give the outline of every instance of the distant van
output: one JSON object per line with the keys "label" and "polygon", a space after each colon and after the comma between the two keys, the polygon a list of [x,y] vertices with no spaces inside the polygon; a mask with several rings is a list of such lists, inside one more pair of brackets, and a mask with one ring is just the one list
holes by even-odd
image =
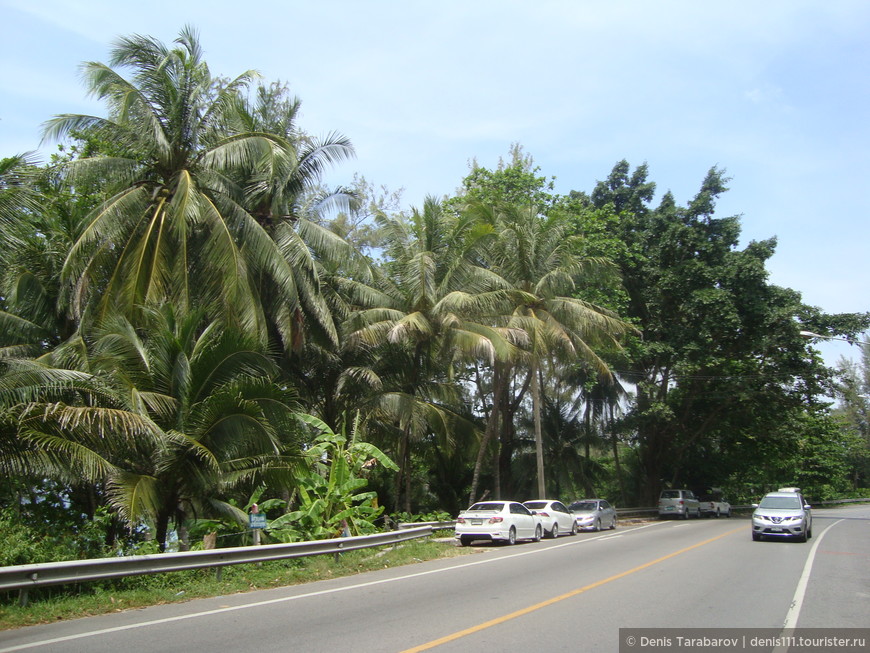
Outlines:
{"label": "distant van", "polygon": [[691,516],[697,517],[701,516],[699,501],[693,491],[685,489],[668,489],[661,492],[658,504],[658,513],[660,517],[671,517],[687,519]]}

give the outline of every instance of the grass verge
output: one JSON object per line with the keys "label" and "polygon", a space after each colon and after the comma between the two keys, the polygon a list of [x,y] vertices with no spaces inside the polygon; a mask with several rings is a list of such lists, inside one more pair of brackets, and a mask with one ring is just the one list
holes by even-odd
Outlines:
{"label": "grass verge", "polygon": [[438,558],[451,557],[472,553],[473,549],[457,547],[452,543],[430,539],[410,540],[395,548],[391,546],[342,553],[336,561],[333,555],[327,555],[254,564],[243,564],[224,567],[218,580],[216,570],[210,569],[172,572],[76,585],[50,587],[30,592],[28,605],[22,608],[18,603],[18,592],[0,595],[0,631],[8,629],[157,605],[305,583],[357,574],[378,569],[396,567]]}

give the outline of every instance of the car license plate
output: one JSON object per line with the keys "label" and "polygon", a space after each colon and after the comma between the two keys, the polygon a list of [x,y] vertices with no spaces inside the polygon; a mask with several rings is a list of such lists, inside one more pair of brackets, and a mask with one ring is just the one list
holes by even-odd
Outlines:
{"label": "car license plate", "polygon": [[784,530],[781,528],[770,528],[771,532],[781,532]]}
{"label": "car license plate", "polygon": [[480,519],[472,519],[471,522],[472,525],[480,525],[484,522]]}
{"label": "car license plate", "polygon": [[667,505],[666,510],[671,511],[675,509],[675,506],[668,506]]}

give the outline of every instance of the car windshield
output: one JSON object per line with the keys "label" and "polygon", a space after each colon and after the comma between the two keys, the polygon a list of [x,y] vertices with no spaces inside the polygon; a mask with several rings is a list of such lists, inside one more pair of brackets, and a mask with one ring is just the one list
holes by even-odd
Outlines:
{"label": "car windshield", "polygon": [[765,496],[762,500],[758,507],[772,509],[801,509],[802,507],[800,502],[797,496],[788,497],[782,496]]}
{"label": "car windshield", "polygon": [[504,505],[503,503],[495,502],[484,502],[482,503],[477,503],[471,506],[468,510],[471,511],[501,511]]}
{"label": "car windshield", "polygon": [[524,504],[527,508],[532,509],[542,509],[547,507],[547,502],[543,501],[531,501],[529,502],[525,502]]}
{"label": "car windshield", "polygon": [[579,502],[571,504],[570,509],[573,511],[591,511],[597,509],[597,502]]}

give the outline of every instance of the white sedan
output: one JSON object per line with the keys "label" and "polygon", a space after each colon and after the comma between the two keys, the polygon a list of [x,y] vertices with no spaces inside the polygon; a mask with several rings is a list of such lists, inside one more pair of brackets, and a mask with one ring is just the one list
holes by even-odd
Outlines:
{"label": "white sedan", "polygon": [[458,515],[456,524],[454,537],[464,546],[468,546],[475,540],[503,541],[512,544],[521,539],[537,541],[541,539],[543,531],[541,520],[521,503],[512,501],[485,501],[476,503]]}
{"label": "white sedan", "polygon": [[574,535],[577,529],[575,516],[562,502],[554,500],[532,500],[523,503],[530,511],[534,511],[541,520],[545,534],[549,537],[555,538],[562,534]]}

